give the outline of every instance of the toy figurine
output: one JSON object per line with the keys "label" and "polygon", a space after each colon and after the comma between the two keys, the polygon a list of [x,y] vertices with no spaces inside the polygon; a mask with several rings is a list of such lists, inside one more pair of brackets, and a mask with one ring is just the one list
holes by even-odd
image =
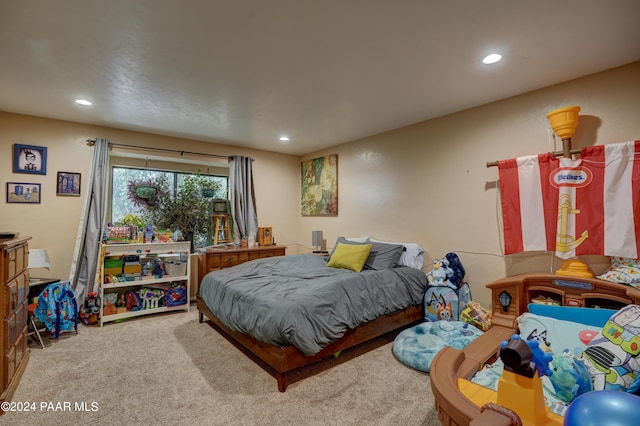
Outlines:
{"label": "toy figurine", "polygon": [[139,291],[140,298],[142,302],[142,309],[151,309],[160,307],[159,303],[164,297],[164,290],[145,288],[141,288]]}
{"label": "toy figurine", "polygon": [[453,270],[449,266],[449,261],[445,258],[443,259],[435,259],[433,263],[433,268],[427,275],[427,277],[429,284],[443,286],[448,285],[448,277],[453,274]]}
{"label": "toy figurine", "polygon": [[98,323],[100,307],[98,292],[89,292],[84,304],[84,308],[80,311],[79,316],[85,325],[90,325]]}

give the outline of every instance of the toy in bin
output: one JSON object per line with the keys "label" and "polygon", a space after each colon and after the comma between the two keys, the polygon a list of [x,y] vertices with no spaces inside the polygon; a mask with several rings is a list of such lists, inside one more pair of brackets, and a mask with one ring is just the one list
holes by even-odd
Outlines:
{"label": "toy in bin", "polygon": [[139,296],[142,302],[142,306],[141,309],[154,309],[162,306],[162,302],[166,293],[162,289],[146,287],[144,287],[139,290]]}
{"label": "toy in bin", "polygon": [[175,306],[183,305],[187,303],[186,285],[177,283],[172,283],[171,288],[166,290],[166,306],[170,307]]}

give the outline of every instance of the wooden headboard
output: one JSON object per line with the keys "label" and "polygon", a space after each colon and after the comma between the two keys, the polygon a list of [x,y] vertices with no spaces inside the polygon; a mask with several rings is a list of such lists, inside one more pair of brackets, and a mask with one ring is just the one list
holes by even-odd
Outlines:
{"label": "wooden headboard", "polygon": [[[640,304],[640,290],[623,284],[619,284],[597,279],[589,278],[562,276],[553,274],[535,273],[507,277],[486,285],[492,292],[491,300],[492,304],[493,324],[515,329],[515,321],[518,316],[527,311],[527,306],[533,299],[546,298],[562,306],[595,307],[618,309],[631,303]],[[511,299],[509,304],[505,309],[500,301],[501,294],[504,299]]]}

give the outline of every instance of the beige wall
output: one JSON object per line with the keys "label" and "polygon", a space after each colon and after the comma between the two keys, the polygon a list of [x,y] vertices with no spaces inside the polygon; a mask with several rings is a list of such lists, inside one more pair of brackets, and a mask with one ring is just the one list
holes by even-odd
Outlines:
{"label": "beige wall", "polygon": [[[115,143],[142,146],[159,147],[227,156],[234,154],[251,156],[255,159],[253,167],[260,226],[273,226],[276,242],[297,241],[298,203],[295,195],[299,186],[299,162],[298,157],[175,138],[29,116],[0,112],[0,181],[2,185],[2,199],[0,203],[0,230],[16,231],[34,237],[29,245],[33,248],[48,248],[53,265],[50,271],[42,270],[34,271],[34,275],[68,279],[79,221],[87,188],[86,184],[92,157],[92,148],[86,145],[86,140],[98,137],[105,138]],[[12,174],[12,145],[15,143],[48,147],[47,175]],[[42,184],[42,196],[40,205],[14,204],[5,204],[6,181],[34,182]],[[58,171],[82,173],[82,197],[56,196],[56,176]],[[204,157],[196,156],[194,160],[202,162]],[[158,162],[150,161],[150,166],[157,166]],[[138,160],[142,166],[145,160]],[[123,161],[114,160],[117,164]]]}
{"label": "beige wall", "polygon": [[[48,276],[67,277],[83,199],[55,196],[56,171],[81,172],[85,184],[91,159],[91,148],[84,143],[87,138],[102,137],[117,143],[162,147],[224,155],[237,154],[254,156],[254,174],[260,226],[272,226],[277,243],[289,245],[288,254],[306,251],[311,245],[311,230],[322,229],[329,248],[339,235],[358,236],[368,235],[385,240],[419,242],[427,252],[425,270],[429,269],[431,261],[451,251],[457,252],[466,268],[474,299],[488,306],[489,298],[483,284],[506,275],[557,268],[558,262],[549,254],[502,256],[501,230],[498,225],[496,182],[498,170],[484,166],[490,161],[560,149],[560,140],[554,148],[545,113],[556,108],[571,105],[581,105],[580,123],[573,141],[575,147],[640,139],[640,62],[458,113],[373,136],[302,157],[306,159],[332,153],[339,154],[339,217],[300,217],[300,158],[284,155],[187,140],[0,112],[0,181],[42,182],[43,202],[37,206],[0,203],[0,228],[34,236],[32,247],[51,249],[54,266]],[[13,143],[47,146],[49,151],[47,176],[11,173],[11,147]],[[606,259],[594,257],[587,259],[598,272],[606,266]]]}
{"label": "beige wall", "polygon": [[[336,152],[339,157],[339,218],[303,218],[300,234],[309,238],[313,229],[322,229],[328,245],[332,245],[338,235],[362,236],[368,235],[385,240],[419,242],[427,252],[425,269],[429,269],[431,260],[444,256],[448,251],[457,251],[466,269],[474,298],[488,307],[490,294],[483,288],[486,283],[504,276],[527,272],[555,270],[560,265],[550,254],[502,256],[502,231],[498,225],[497,192],[497,168],[486,168],[486,162],[562,149],[559,139],[555,147],[550,145],[550,128],[545,113],[556,108],[572,105],[581,105],[579,124],[573,142],[573,147],[620,142],[640,138],[640,61],[633,64],[458,113],[366,138],[303,157],[307,159]],[[598,273],[606,266],[608,259],[593,256],[587,260]]]}

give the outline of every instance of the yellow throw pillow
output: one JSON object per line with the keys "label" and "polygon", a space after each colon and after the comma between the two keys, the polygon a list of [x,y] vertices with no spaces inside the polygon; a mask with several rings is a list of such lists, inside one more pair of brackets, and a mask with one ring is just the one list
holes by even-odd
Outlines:
{"label": "yellow throw pillow", "polygon": [[357,245],[338,243],[327,265],[330,267],[348,269],[357,272],[361,271],[370,253],[373,244],[359,244]]}

